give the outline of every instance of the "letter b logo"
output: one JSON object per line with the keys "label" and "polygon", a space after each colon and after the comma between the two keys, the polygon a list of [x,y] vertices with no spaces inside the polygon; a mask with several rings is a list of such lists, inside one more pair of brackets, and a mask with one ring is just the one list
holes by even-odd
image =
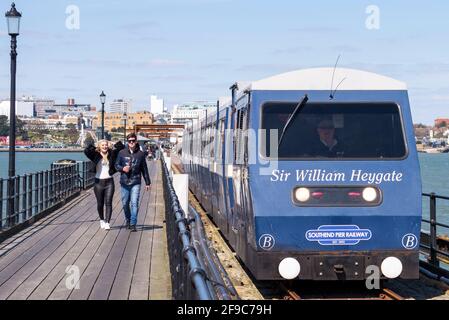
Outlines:
{"label": "letter b logo", "polygon": [[259,246],[264,250],[270,250],[274,247],[275,243],[275,240],[273,236],[269,234],[263,234],[259,239]]}
{"label": "letter b logo", "polygon": [[405,249],[409,249],[410,250],[415,248],[418,244],[418,238],[413,234],[406,234],[402,239],[402,244]]}

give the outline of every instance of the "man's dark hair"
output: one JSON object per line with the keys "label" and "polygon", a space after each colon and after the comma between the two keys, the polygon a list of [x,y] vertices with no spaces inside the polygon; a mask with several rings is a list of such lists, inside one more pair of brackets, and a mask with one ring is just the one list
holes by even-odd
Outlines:
{"label": "man's dark hair", "polygon": [[137,140],[137,137],[135,133],[131,133],[127,135],[127,140],[130,140],[128,139],[133,138]]}

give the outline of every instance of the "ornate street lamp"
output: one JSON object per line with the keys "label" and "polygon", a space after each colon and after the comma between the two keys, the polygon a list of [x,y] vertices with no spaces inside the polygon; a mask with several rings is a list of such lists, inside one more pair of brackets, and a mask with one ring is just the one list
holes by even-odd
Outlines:
{"label": "ornate street lamp", "polygon": [[14,196],[15,192],[14,189],[15,163],[16,117],[15,107],[16,105],[16,79],[17,37],[20,32],[20,20],[22,15],[16,10],[14,2],[12,3],[11,8],[5,15],[7,22],[8,33],[11,37],[11,76],[10,99],[10,111],[9,118],[10,122],[9,135],[9,166],[8,175],[9,179],[8,188],[8,205],[7,213],[13,217],[10,220],[10,225],[12,226],[15,220],[14,213],[15,213],[14,202]]}
{"label": "ornate street lamp", "polygon": [[104,131],[104,107],[106,99],[106,96],[103,90],[102,93],[100,95],[100,99],[102,106],[102,119],[101,139],[103,139],[105,138]]}

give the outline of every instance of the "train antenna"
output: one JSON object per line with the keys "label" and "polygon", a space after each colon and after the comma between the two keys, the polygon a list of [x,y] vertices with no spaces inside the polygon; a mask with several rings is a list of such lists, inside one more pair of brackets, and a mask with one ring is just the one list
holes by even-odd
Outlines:
{"label": "train antenna", "polygon": [[330,99],[333,99],[334,98],[333,91],[333,85],[335,72],[341,55],[339,54],[337,58],[336,62],[334,66],[332,77],[331,83],[330,94]]}
{"label": "train antenna", "polygon": [[333,92],[332,94],[331,92],[331,99],[333,99],[338,88],[343,82],[345,79],[346,81],[346,77],[342,79],[339,84],[338,84]]}

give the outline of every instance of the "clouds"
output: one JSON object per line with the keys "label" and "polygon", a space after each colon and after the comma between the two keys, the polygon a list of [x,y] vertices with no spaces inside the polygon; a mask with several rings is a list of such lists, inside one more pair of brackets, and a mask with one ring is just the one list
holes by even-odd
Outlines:
{"label": "clouds", "polygon": [[90,59],[55,59],[50,61],[51,63],[67,65],[81,66],[90,67],[94,67],[121,68],[133,68],[137,69],[146,68],[170,68],[175,67],[177,68],[188,64],[184,61],[180,60],[168,59],[150,59],[147,61],[131,61],[108,59],[97,59],[94,58]]}
{"label": "clouds", "polygon": [[149,29],[153,29],[160,26],[159,25],[158,23],[154,21],[139,21],[141,22],[130,23],[119,26],[118,29],[123,31],[130,32],[142,31],[146,31]]}

